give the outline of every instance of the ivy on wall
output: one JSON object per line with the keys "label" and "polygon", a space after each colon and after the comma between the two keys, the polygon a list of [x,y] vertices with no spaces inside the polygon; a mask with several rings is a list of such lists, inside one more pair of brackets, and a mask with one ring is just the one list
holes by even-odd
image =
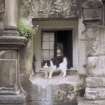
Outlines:
{"label": "ivy on wall", "polygon": [[27,37],[25,38],[30,39],[32,36],[34,32],[34,28],[33,30],[31,23],[29,23],[29,21],[25,19],[20,19],[18,25],[18,29],[20,37],[21,36]]}

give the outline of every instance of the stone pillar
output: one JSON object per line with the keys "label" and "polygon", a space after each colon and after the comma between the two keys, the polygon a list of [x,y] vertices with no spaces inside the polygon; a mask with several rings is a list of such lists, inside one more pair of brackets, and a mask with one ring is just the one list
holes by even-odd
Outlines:
{"label": "stone pillar", "polygon": [[3,33],[4,36],[9,36],[14,35],[14,36],[18,34],[17,29],[18,15],[18,0],[5,0],[5,9],[4,22],[4,29],[5,29]]}
{"label": "stone pillar", "polygon": [[4,24],[5,22],[5,27],[3,33],[4,34],[0,36],[0,105],[24,105],[25,103],[25,95],[23,93],[22,87],[20,81],[20,68],[19,59],[20,49],[25,46],[27,41],[25,37],[20,37],[18,33],[17,28],[18,5],[18,0],[5,0],[5,19]]}
{"label": "stone pillar", "polygon": [[79,99],[78,101],[78,105],[105,105],[105,45],[104,47],[105,43],[105,28],[101,26],[102,27],[94,26],[90,25],[87,30],[86,34],[88,37],[89,38],[87,42],[87,51],[88,55],[87,60],[87,73],[86,82],[85,82],[86,84],[85,93],[84,97]]}
{"label": "stone pillar", "polygon": [[86,80],[86,85],[85,94],[84,98],[80,98],[78,102],[78,105],[105,105],[105,75],[104,77],[105,73],[105,69],[102,70],[102,68],[97,68],[97,64],[99,61],[100,59],[100,62],[103,56],[98,56],[100,57],[94,56],[90,56],[92,57],[88,57],[88,66],[87,64],[88,68],[88,74]]}
{"label": "stone pillar", "polygon": [[8,28],[9,27],[16,28],[17,26],[18,12],[18,0],[5,0],[5,27]]}

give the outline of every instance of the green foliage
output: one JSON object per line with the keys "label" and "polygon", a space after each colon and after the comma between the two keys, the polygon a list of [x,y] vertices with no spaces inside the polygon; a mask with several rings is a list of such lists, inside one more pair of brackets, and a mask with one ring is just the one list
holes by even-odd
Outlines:
{"label": "green foliage", "polygon": [[20,19],[18,26],[19,35],[22,36],[27,37],[25,38],[30,39],[32,36],[34,31],[32,27],[28,22],[26,19]]}

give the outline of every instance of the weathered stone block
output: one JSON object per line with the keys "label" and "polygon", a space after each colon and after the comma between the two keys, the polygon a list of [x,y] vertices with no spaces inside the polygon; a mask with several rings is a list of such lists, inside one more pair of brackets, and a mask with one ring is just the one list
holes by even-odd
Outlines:
{"label": "weathered stone block", "polygon": [[[93,20],[97,21],[95,20],[99,21],[100,20],[101,21],[102,8],[98,8],[101,7],[101,2],[96,0],[95,2],[92,0],[93,1],[87,0],[83,3],[82,7],[83,9],[83,15],[84,13],[83,17],[84,15],[84,22],[86,22],[86,23],[90,21],[95,21]],[[93,10],[93,8],[94,8],[94,9]]]}
{"label": "weathered stone block", "polygon": [[105,68],[101,69],[89,70],[89,76],[101,76],[99,77],[104,76],[105,76]]}
{"label": "weathered stone block", "polygon": [[86,86],[89,87],[104,87],[105,85],[105,77],[87,77],[86,80]]}
{"label": "weathered stone block", "polygon": [[87,54],[91,56],[102,55],[104,55],[105,53],[105,45],[104,47],[105,41],[105,36],[104,32],[105,34],[105,29],[101,27],[96,26],[98,27],[95,26],[95,25],[92,25],[88,26],[86,33],[85,31],[85,36],[87,40],[87,46],[86,44],[87,48]]}
{"label": "weathered stone block", "polygon": [[85,97],[88,99],[105,99],[105,88],[86,88],[85,93]]}
{"label": "weathered stone block", "polygon": [[13,50],[0,50],[0,87],[4,87],[13,86],[13,88],[16,82],[16,78],[17,66],[17,51]]}
{"label": "weathered stone block", "polygon": [[88,74],[92,76],[105,76],[105,56],[91,56],[93,57],[88,57],[88,65],[87,63]]}
{"label": "weathered stone block", "polygon": [[25,99],[24,95],[0,95],[0,105],[25,105]]}
{"label": "weathered stone block", "polygon": [[89,100],[82,98],[84,99],[79,99],[78,101],[78,105],[105,105],[105,100]]}
{"label": "weathered stone block", "polygon": [[[74,90],[76,89],[80,86],[81,82],[77,80],[79,80],[80,79],[76,76],[72,76],[63,78],[61,77],[57,77],[49,79],[37,78],[33,76],[34,77],[30,79],[32,84],[29,85],[31,86],[27,88],[30,88],[26,90],[28,90],[28,96],[27,100],[28,104],[26,105],[77,105],[77,95],[78,93]],[[73,81],[70,81],[71,80]]]}
{"label": "weathered stone block", "polygon": [[0,59],[16,59],[17,57],[17,51],[15,50],[0,50]]}

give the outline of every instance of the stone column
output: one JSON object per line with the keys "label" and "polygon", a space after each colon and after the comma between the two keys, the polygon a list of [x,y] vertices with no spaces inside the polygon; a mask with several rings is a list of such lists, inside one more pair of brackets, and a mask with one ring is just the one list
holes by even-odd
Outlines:
{"label": "stone column", "polygon": [[3,33],[4,34],[0,36],[0,105],[24,105],[25,101],[24,93],[23,95],[22,87],[20,81],[20,68],[19,59],[20,49],[25,46],[27,41],[25,37],[20,37],[17,30],[17,26],[18,12],[18,0],[5,0],[5,21],[4,19],[5,27]]}
{"label": "stone column", "polygon": [[5,0],[5,26],[6,28],[11,27],[15,27],[13,28],[17,27],[18,11],[18,0]]}
{"label": "stone column", "polygon": [[4,29],[5,29],[3,33],[4,36],[7,35],[5,36],[9,35],[9,36],[13,35],[17,35],[17,29],[18,15],[18,0],[5,0],[5,9],[4,22]]}

